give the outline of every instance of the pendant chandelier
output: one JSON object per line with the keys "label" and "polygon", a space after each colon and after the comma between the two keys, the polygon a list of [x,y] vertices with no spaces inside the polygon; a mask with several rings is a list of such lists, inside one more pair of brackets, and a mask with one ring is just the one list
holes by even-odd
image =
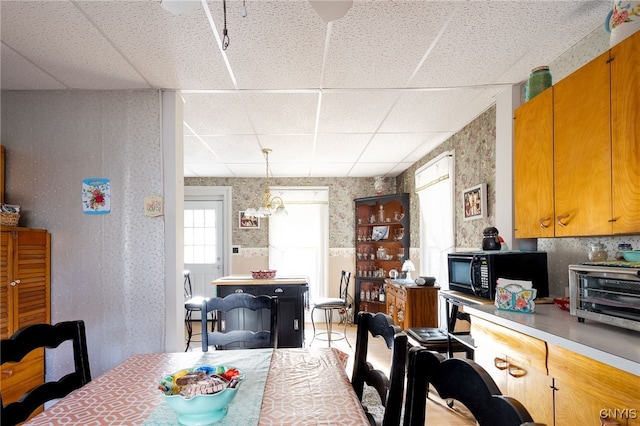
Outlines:
{"label": "pendant chandelier", "polygon": [[272,150],[268,148],[264,148],[262,151],[266,158],[266,180],[264,193],[260,205],[256,208],[254,203],[245,209],[245,216],[250,216],[262,218],[272,216],[270,215],[286,216],[288,213],[281,198],[277,196],[272,197],[270,192],[269,177],[269,154]]}

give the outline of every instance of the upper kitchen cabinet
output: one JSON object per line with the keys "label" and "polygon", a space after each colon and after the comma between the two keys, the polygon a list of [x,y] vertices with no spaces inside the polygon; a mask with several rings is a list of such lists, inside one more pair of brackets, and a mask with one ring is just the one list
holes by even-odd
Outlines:
{"label": "upper kitchen cabinet", "polygon": [[528,238],[626,234],[640,233],[640,167],[640,85],[636,82],[640,71],[640,31],[567,77],[516,110],[514,127],[515,231],[516,238]]}
{"label": "upper kitchen cabinet", "polygon": [[554,148],[555,236],[599,235],[612,233],[611,190],[611,133],[609,52],[606,52],[561,81],[554,86]]}
{"label": "upper kitchen cabinet", "polygon": [[515,207],[515,238],[548,238],[554,236],[553,162],[553,88],[549,88],[528,102],[516,109],[514,117],[514,177],[515,195],[514,199]]}
{"label": "upper kitchen cabinet", "polygon": [[638,80],[640,75],[640,31],[611,49],[611,102],[612,124],[612,178],[613,208],[613,234],[619,234],[640,233],[640,84]]}

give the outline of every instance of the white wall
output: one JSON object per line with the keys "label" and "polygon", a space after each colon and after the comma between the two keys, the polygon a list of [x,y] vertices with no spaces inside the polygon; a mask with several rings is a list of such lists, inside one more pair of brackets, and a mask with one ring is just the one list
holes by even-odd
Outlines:
{"label": "white wall", "polygon": [[[2,143],[7,149],[6,202],[22,205],[23,216],[20,225],[48,229],[52,236],[52,322],[81,318],[86,322],[92,375],[96,377],[132,354],[165,351],[164,217],[149,218],[143,215],[143,198],[148,195],[163,195],[160,92],[156,91],[109,92],[77,91],[54,92],[48,91],[2,91]],[[103,177],[111,180],[112,210],[108,215],[83,215],[81,200],[81,181],[89,177]],[[70,365],[57,358],[47,359],[48,378],[67,371]]]}

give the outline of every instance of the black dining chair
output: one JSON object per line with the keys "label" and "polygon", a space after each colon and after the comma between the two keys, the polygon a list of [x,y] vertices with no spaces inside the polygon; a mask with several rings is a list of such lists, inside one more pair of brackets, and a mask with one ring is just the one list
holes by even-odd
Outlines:
{"label": "black dining chair", "polygon": [[[184,294],[185,302],[184,300],[185,314],[185,325],[187,333],[187,341],[185,349],[185,352],[189,350],[192,339],[194,335],[193,328],[193,312],[200,312],[202,304],[207,299],[203,296],[194,296],[191,280],[191,275],[189,270],[183,270],[184,282]],[[214,329],[216,320],[215,312],[211,312],[209,321],[211,322],[211,332]],[[209,330],[208,326],[205,330]]]}
{"label": "black dining chair", "polygon": [[0,341],[0,364],[19,362],[32,351],[41,348],[56,348],[66,341],[72,341],[75,370],[56,381],[50,381],[39,385],[22,395],[18,401],[4,405],[0,395],[0,423],[4,426],[12,426],[24,421],[39,407],[48,401],[61,398],[91,381],[91,377],[86,338],[85,325],[82,320],[61,322],[55,325],[45,324],[35,324],[24,327],[17,331],[9,338]]}
{"label": "black dining chair", "polygon": [[[364,383],[374,388],[377,392],[384,408],[384,413],[381,421],[373,416],[371,407],[367,407],[367,415],[372,425],[393,426],[399,426],[401,421],[408,342],[407,336],[398,326],[394,325],[393,320],[389,315],[382,313],[373,314],[368,312],[359,312],[353,373],[352,374],[352,384],[359,399],[363,401]],[[383,337],[388,348],[392,350],[392,355],[389,376],[384,372],[375,369],[371,363],[367,361],[368,345],[370,337]]]}
{"label": "black dining chair", "polygon": [[543,426],[534,422],[526,408],[516,399],[502,395],[497,385],[486,371],[479,365],[472,360],[459,358],[446,358],[441,354],[418,346],[410,349],[408,357],[407,386],[407,391],[404,415],[404,426],[425,426],[426,395],[429,385],[433,386],[441,398],[461,402],[471,413],[480,426],[519,426],[525,424]]}
{"label": "black dining chair", "polygon": [[[351,272],[341,271],[339,290],[339,297],[320,298],[313,303],[311,314],[311,318],[313,330],[313,337],[310,343],[310,346],[317,337],[320,340],[327,340],[330,348],[332,340],[340,340],[344,339],[351,348],[346,333],[346,328],[348,321],[348,311],[351,305],[349,298],[350,298],[348,291],[351,274]],[[322,331],[316,332],[316,327],[314,317],[315,309],[323,310],[325,318],[326,331]],[[338,311],[338,315],[342,315],[342,320],[344,328],[342,333],[337,333],[333,331],[333,315],[334,311]],[[317,336],[326,336],[326,339]]]}
{"label": "black dining chair", "polygon": [[[202,352],[207,352],[210,345],[219,350],[223,349],[244,348],[248,349],[259,348],[276,348],[278,337],[278,297],[265,295],[256,296],[246,293],[233,293],[223,298],[217,297],[210,298],[204,301],[201,306],[202,326]],[[206,331],[207,315],[211,312],[216,312],[217,322],[217,331]]]}

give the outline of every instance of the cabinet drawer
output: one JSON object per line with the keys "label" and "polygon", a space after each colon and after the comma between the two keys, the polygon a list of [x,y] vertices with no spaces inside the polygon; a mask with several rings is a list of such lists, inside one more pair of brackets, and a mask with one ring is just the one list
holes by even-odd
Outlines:
{"label": "cabinet drawer", "polygon": [[402,287],[398,287],[394,285],[390,285],[392,286],[387,286],[387,292],[393,294],[396,298],[404,300],[406,300],[406,289]]}
{"label": "cabinet drawer", "polygon": [[218,296],[223,297],[235,293],[248,293],[254,295],[265,295],[283,297],[290,297],[299,296],[306,290],[306,286],[292,285],[226,285],[222,286],[218,286]]}
{"label": "cabinet drawer", "polygon": [[15,401],[20,398],[22,394],[39,384],[44,383],[44,349],[38,349],[30,353],[19,363],[5,363],[0,369],[0,391],[2,394],[2,399],[4,404]]}
{"label": "cabinet drawer", "polygon": [[547,366],[547,347],[546,342],[523,334],[518,332],[475,317],[473,317],[471,323],[471,334],[477,347],[485,346],[491,348],[492,353],[506,355],[511,363],[523,368],[532,368],[546,375],[548,373]]}

